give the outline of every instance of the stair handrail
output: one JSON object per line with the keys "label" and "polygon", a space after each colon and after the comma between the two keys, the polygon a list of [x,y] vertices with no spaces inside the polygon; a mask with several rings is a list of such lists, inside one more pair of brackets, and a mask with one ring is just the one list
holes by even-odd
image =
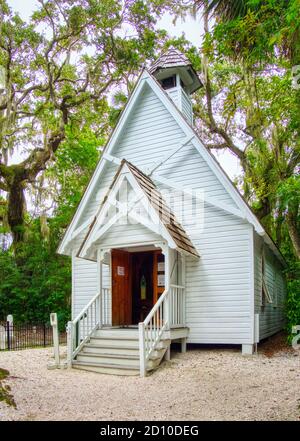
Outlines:
{"label": "stair handrail", "polygon": [[101,307],[101,302],[102,292],[98,292],[75,318],[73,321],[69,321],[67,325],[67,351],[68,365],[71,367],[73,359],[74,359],[85,343],[90,337],[95,330],[101,325],[101,318],[102,314]]}
{"label": "stair handrail", "polygon": [[139,322],[139,343],[140,365],[140,372],[141,376],[146,376],[146,364],[161,339],[163,332],[169,328],[169,304],[168,300],[169,294],[169,290],[165,290],[159,298],[143,322]]}

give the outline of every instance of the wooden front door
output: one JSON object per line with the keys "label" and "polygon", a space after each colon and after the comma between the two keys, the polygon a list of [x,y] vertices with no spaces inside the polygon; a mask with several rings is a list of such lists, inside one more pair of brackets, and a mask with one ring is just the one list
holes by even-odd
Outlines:
{"label": "wooden front door", "polygon": [[118,250],[114,249],[111,254],[112,262],[112,326],[119,326],[130,325],[132,321],[131,314],[132,297],[131,294],[131,280],[130,273],[131,275],[130,260],[130,253],[122,250]]}
{"label": "wooden front door", "polygon": [[132,314],[133,324],[137,324],[145,319],[153,306],[153,252],[138,252],[132,253],[132,292],[133,296],[132,309]]}

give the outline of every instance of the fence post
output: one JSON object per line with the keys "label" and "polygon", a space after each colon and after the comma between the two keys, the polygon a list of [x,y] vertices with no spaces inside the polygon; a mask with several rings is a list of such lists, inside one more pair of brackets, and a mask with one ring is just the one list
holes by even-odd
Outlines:
{"label": "fence post", "polygon": [[43,329],[43,344],[45,348],[46,346],[46,325],[44,322]]}
{"label": "fence post", "polygon": [[6,348],[6,334],[5,336],[6,331],[5,326],[0,325],[0,350],[5,350]]}
{"label": "fence post", "polygon": [[10,345],[11,347],[10,342],[10,323],[8,320],[6,323],[7,339],[7,349],[10,350]]}

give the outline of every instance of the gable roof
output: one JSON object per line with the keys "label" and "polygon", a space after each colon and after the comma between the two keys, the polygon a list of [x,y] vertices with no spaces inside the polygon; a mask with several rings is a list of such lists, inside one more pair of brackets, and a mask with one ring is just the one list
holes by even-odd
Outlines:
{"label": "gable roof", "polygon": [[199,257],[198,253],[184,229],[177,220],[175,216],[167,205],[161,194],[151,179],[132,164],[126,161],[128,167],[135,177],[140,186],[146,195],[150,203],[157,212],[161,221],[166,227],[178,248],[197,257]]}
{"label": "gable roof", "polygon": [[167,205],[162,196],[151,179],[131,163],[123,159],[114,177],[107,194],[101,204],[99,211],[92,222],[86,235],[81,245],[77,255],[80,257],[82,251],[85,245],[88,241],[99,218],[103,212],[104,206],[110,195],[115,184],[125,167],[130,172],[152,208],[155,210],[159,217],[161,224],[169,234],[178,249],[195,257],[200,257],[199,254],[183,228],[177,220],[175,216]]}
{"label": "gable roof", "polygon": [[230,195],[236,204],[241,210],[247,220],[254,228],[259,235],[264,237],[265,241],[270,247],[282,264],[286,265],[285,261],[278,248],[259,221],[246,201],[235,186],[212,153],[205,146],[195,128],[189,123],[175,104],[153,75],[146,69],[144,69],[138,79],[125,107],[121,113],[118,122],[107,143],[93,175],[81,199],[80,203],[66,232],[57,251],[63,254],[65,251],[65,247],[70,240],[82,213],[86,202],[89,198],[94,188],[98,178],[104,169],[106,161],[103,154],[109,154],[112,150],[125,124],[131,113],[131,111],[138,99],[146,84],[152,89],[174,118],[185,134],[187,136],[195,135],[191,142]]}

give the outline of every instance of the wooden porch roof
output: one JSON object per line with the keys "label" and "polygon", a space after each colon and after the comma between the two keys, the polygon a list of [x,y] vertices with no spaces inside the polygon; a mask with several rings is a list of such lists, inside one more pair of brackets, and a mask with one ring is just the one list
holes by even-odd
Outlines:
{"label": "wooden porch roof", "polygon": [[122,168],[126,165],[134,177],[139,186],[147,198],[150,204],[158,214],[160,220],[172,238],[179,250],[192,255],[196,257],[200,257],[199,254],[185,231],[178,221],[173,213],[167,205],[158,189],[150,178],[131,163],[123,159],[114,177],[109,190],[102,203],[98,212],[90,226],[88,231],[80,247],[78,254],[79,255],[85,244],[95,223],[101,211],[101,208],[107,199],[117,179],[121,172]]}
{"label": "wooden porch roof", "polygon": [[197,257],[200,257],[199,254],[185,231],[173,213],[167,205],[158,189],[150,178],[142,172],[135,166],[127,161],[123,160],[127,165],[147,197],[150,203],[158,214],[161,221],[167,229],[179,249],[184,251]]}

